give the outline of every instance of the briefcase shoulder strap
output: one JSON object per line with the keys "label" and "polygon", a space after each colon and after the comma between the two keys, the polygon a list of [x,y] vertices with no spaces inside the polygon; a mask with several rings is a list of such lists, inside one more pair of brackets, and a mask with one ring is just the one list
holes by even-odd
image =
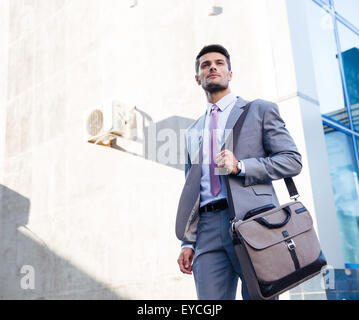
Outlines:
{"label": "briefcase shoulder strap", "polygon": [[284,178],[285,183],[290,197],[291,199],[294,198],[295,200],[299,197],[299,193],[298,192],[295,184],[293,178],[289,177],[290,178]]}
{"label": "briefcase shoulder strap", "polygon": [[[233,128],[233,145],[235,145],[236,141],[238,138],[242,128],[245,120],[249,111],[249,109],[253,101],[247,104],[244,108],[244,110],[242,114],[237,121],[234,127]],[[288,178],[284,178],[284,179],[290,198],[293,199],[297,200],[298,196],[299,198],[299,194],[298,192],[295,184],[293,178],[289,177]],[[229,196],[231,197],[231,195],[229,192]],[[233,199],[229,199],[230,202]],[[228,178],[226,182],[228,183]]]}

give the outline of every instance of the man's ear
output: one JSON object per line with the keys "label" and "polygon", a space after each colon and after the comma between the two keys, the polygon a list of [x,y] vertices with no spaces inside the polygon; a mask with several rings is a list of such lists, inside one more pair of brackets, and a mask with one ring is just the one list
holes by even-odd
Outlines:
{"label": "man's ear", "polygon": [[228,81],[231,81],[232,79],[232,71],[229,71],[228,76]]}
{"label": "man's ear", "polygon": [[201,85],[201,83],[200,79],[198,75],[195,75],[195,79],[198,85]]}

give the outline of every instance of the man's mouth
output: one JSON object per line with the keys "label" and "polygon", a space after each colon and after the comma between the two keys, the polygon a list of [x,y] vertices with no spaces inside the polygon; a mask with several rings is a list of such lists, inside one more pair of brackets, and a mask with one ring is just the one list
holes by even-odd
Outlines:
{"label": "man's mouth", "polygon": [[207,77],[210,78],[214,78],[220,76],[217,74],[211,74]]}

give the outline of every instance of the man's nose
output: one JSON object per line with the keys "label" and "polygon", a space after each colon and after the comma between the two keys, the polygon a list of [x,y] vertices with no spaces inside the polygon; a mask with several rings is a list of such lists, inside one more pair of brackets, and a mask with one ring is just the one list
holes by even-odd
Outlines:
{"label": "man's nose", "polygon": [[210,72],[218,70],[216,68],[216,66],[213,62],[210,66],[210,70],[209,68]]}

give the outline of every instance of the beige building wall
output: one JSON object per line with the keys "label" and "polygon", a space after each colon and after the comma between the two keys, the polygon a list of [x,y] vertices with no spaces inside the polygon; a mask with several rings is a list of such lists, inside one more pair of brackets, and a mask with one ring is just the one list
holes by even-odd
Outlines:
{"label": "beige building wall", "polygon": [[[133,1],[102,0],[0,0],[0,39],[1,43],[0,66],[0,184],[1,188],[0,227],[0,299],[77,299],[196,299],[193,278],[180,273],[177,265],[180,243],[175,237],[174,228],[178,200],[184,181],[184,172],[173,166],[147,159],[145,154],[138,156],[120,150],[87,143],[84,138],[84,124],[88,110],[120,98],[149,116],[155,124],[183,126],[203,113],[206,101],[203,93],[194,80],[194,59],[200,49],[208,43],[222,43],[231,53],[233,73],[232,91],[248,100],[260,98],[278,102],[288,127],[304,156],[304,163],[308,163],[306,139],[301,122],[295,121],[301,113],[285,0],[246,0],[237,1],[177,0],[139,0],[137,6],[129,7]],[[304,189],[308,181],[309,165],[298,180],[299,188]],[[220,15],[209,16],[213,4],[224,10]],[[307,204],[315,211],[310,191]],[[285,190],[280,190],[280,198],[287,200]]]}

